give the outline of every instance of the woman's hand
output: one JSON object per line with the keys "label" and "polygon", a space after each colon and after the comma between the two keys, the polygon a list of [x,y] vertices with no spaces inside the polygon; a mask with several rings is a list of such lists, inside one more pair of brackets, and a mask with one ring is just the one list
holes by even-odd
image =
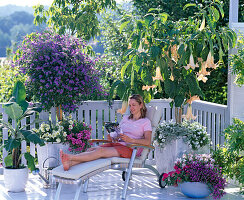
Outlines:
{"label": "woman's hand", "polygon": [[128,136],[124,134],[120,134],[120,135],[119,139],[120,137],[124,142],[129,143],[133,143],[133,139]]}
{"label": "woman's hand", "polygon": [[109,133],[107,136],[107,140],[110,142],[112,142],[112,139]]}

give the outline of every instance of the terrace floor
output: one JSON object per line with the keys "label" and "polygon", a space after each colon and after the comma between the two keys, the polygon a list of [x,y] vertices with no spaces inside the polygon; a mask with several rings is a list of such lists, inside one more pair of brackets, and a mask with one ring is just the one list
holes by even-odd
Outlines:
{"label": "terrace floor", "polygon": [[[127,192],[127,200],[154,200],[158,199],[173,200],[179,200],[194,199],[185,197],[180,191],[178,187],[168,187],[161,189],[158,185],[156,176],[152,174],[152,172],[146,169],[135,169],[134,173]],[[98,175],[97,175],[90,179],[87,193],[81,192],[79,200],[116,200],[121,199],[121,194],[123,186],[123,182],[121,178],[121,171],[108,170]],[[0,200],[50,200],[54,199],[55,193],[55,189],[47,189],[43,188],[43,183],[39,176],[30,174],[25,192],[15,193],[7,192],[4,186],[3,175],[0,175]],[[220,200],[237,200],[244,199],[244,195],[238,194],[239,188],[236,184],[229,184],[225,191],[227,194]],[[74,198],[76,187],[72,185],[64,185],[61,192],[61,200],[69,200]],[[209,197],[205,199],[213,199]]]}

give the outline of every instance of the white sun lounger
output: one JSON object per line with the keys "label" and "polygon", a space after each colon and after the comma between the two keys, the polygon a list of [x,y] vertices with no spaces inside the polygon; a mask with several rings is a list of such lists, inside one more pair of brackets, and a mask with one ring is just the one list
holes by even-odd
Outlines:
{"label": "white sun lounger", "polygon": [[[147,157],[151,149],[154,149],[154,147],[150,145],[151,146],[144,145],[134,144],[129,145],[134,148],[132,155],[130,159],[126,158],[115,157],[95,160],[79,164],[71,167],[68,171],[64,171],[62,165],[52,170],[52,175],[54,181],[59,183],[57,191],[56,190],[55,200],[58,200],[60,195],[61,189],[63,184],[78,184],[74,200],[78,200],[81,189],[84,183],[84,187],[83,192],[87,192],[89,178],[99,173],[108,169],[114,169],[124,171],[122,176],[125,181],[123,190],[122,195],[122,199],[126,199],[126,194],[131,175],[133,167],[140,168],[148,168],[154,172],[159,179],[159,174],[157,170],[151,166],[145,163]],[[161,118],[162,114],[162,110],[154,107],[147,107],[148,111],[147,116],[151,121],[153,130],[152,131],[152,142],[153,140],[155,131],[158,124]],[[140,157],[136,157],[137,149],[139,147],[143,147],[144,149]],[[96,143],[100,142],[104,143],[109,141],[103,140],[96,139],[98,140],[91,140],[92,143],[96,142]]]}

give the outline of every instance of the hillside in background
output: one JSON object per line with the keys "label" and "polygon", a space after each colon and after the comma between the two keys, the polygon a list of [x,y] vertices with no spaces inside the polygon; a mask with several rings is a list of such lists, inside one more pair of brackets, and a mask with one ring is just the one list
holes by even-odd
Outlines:
{"label": "hillside in background", "polygon": [[33,23],[34,17],[33,15],[34,11],[32,7],[24,7],[11,5],[7,5],[7,6],[0,7],[0,57],[6,57],[6,50],[7,48],[11,48],[16,51],[16,46],[22,41],[24,36],[35,31],[39,31],[44,28],[44,26],[38,27],[40,26],[35,26]]}
{"label": "hillside in background", "polygon": [[8,16],[14,13],[14,12],[23,11],[32,15],[33,15],[34,11],[32,7],[24,6],[8,5],[4,6],[0,6],[0,17],[3,17]]}

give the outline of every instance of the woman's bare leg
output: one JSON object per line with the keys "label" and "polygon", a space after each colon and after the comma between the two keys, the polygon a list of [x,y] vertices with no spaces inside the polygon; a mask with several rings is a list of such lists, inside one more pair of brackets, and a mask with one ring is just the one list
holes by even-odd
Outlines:
{"label": "woman's bare leg", "polygon": [[95,160],[101,158],[116,157],[120,156],[119,155],[117,151],[114,147],[98,147],[100,148],[95,148],[95,150],[88,152],[81,153],[77,155],[65,154],[61,149],[60,151],[60,155],[63,166],[65,171],[67,171],[70,167],[78,164],[84,162]]}

